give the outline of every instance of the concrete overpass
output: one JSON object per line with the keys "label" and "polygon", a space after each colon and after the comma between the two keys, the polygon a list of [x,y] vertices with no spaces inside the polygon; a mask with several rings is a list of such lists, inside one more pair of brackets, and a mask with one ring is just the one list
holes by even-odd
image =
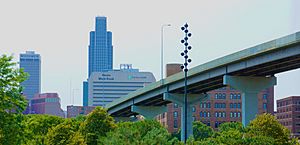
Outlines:
{"label": "concrete overpass", "polygon": [[[300,32],[299,32],[277,39],[225,56],[195,67],[190,69],[188,73],[188,107],[188,116],[181,115],[182,117],[187,117],[188,123],[187,129],[188,131],[188,135],[192,135],[192,117],[191,106],[203,99],[207,99],[206,92],[229,85],[234,88],[242,92],[242,121],[243,125],[247,125],[255,116],[258,112],[258,107],[257,93],[266,88],[276,85],[276,78],[274,75],[278,73],[295,69],[300,68]],[[179,105],[183,103],[184,83],[184,73],[181,72],[176,74],[142,88],[123,97],[107,105],[108,113],[115,117],[121,117],[125,118],[134,115],[141,114],[147,118],[151,118],[167,110],[166,109],[165,105],[172,102],[178,103]],[[181,121],[181,127],[184,127],[184,121]]]}

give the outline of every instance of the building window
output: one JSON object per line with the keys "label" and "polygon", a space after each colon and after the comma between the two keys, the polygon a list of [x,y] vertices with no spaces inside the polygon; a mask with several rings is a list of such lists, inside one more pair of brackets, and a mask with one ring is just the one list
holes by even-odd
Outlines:
{"label": "building window", "polygon": [[241,99],[241,94],[238,94],[237,97],[237,99]]}
{"label": "building window", "polygon": [[263,103],[263,109],[266,110],[267,110],[267,103]]}
{"label": "building window", "polygon": [[233,105],[233,108],[237,108],[237,104],[235,102]]}
{"label": "building window", "polygon": [[241,108],[241,103],[238,103],[237,106],[239,108]]}
{"label": "building window", "polygon": [[174,120],[174,128],[178,128],[178,121],[176,120]]}
{"label": "building window", "polygon": [[194,105],[192,108],[192,112],[196,112],[196,109]]}
{"label": "building window", "polygon": [[226,118],[224,117],[226,117],[226,113],[224,111],[222,114],[222,117]]}
{"label": "building window", "polygon": [[200,108],[203,108],[203,103],[200,103]]}
{"label": "building window", "polygon": [[211,108],[211,104],[209,103],[207,103],[207,108]]}
{"label": "building window", "polygon": [[200,117],[203,117],[203,113],[201,111],[200,113]]}
{"label": "building window", "polygon": [[217,119],[218,115],[218,112],[215,112],[215,116]]}
{"label": "building window", "polygon": [[173,117],[176,118],[178,117],[178,112],[176,111],[173,112]]}
{"label": "building window", "polygon": [[226,94],[224,92],[222,95],[223,100],[224,99],[226,99]]}
{"label": "building window", "polygon": [[230,108],[233,108],[233,104],[231,102],[230,104]]}
{"label": "building window", "polygon": [[174,103],[174,108],[178,108],[178,104],[176,103]]}
{"label": "building window", "polygon": [[238,112],[238,118],[240,118],[241,114],[242,113]]}
{"label": "building window", "polygon": [[215,128],[218,128],[219,123],[216,121],[215,124]]}
{"label": "building window", "polygon": [[233,99],[233,94],[230,94],[230,99]]}
{"label": "building window", "polygon": [[226,108],[226,104],[224,102],[222,105],[222,108]]}
{"label": "building window", "polygon": [[207,117],[210,117],[210,112],[207,112]]}
{"label": "building window", "polygon": [[268,95],[267,94],[263,94],[263,99],[266,100],[267,100]]}
{"label": "building window", "polygon": [[207,117],[207,113],[205,111],[203,114],[204,117]]}
{"label": "building window", "polygon": [[230,117],[232,118],[233,117],[233,113],[231,111],[230,113]]}
{"label": "building window", "polygon": [[203,108],[206,108],[206,103],[203,103]]}

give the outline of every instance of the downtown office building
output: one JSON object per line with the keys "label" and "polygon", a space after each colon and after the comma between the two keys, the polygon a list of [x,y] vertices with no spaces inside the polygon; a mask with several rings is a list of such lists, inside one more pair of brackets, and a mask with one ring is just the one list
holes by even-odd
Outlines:
{"label": "downtown office building", "polygon": [[26,51],[26,53],[21,53],[20,56],[20,68],[24,69],[24,73],[25,72],[29,74],[28,79],[21,83],[21,85],[24,89],[23,90],[23,95],[27,97],[26,98],[27,100],[31,100],[35,95],[40,93],[41,91],[41,58],[39,54],[37,54],[33,51]]}
{"label": "downtown office building", "polygon": [[[95,72],[100,72],[111,71],[113,68],[113,55],[112,36],[112,32],[108,31],[107,30],[107,18],[102,16],[100,17],[96,17],[95,20],[95,29],[94,31],[90,31],[90,39],[88,49],[88,79],[92,73]],[[84,80],[83,85],[83,106],[88,106],[88,82]]]}
{"label": "downtown office building", "polygon": [[108,31],[107,30],[107,18],[105,17],[96,17],[95,20],[95,30],[90,32],[90,40],[88,50],[88,76],[89,76],[94,72],[101,72],[108,71],[112,70],[113,66],[113,55],[112,36],[112,32]]}
{"label": "downtown office building", "polygon": [[[126,65],[125,63],[125,65],[130,67],[122,68],[122,67],[118,70],[114,70],[106,72],[96,72],[92,73],[88,80],[88,90],[89,88],[88,95],[89,93],[88,100],[88,106],[100,106],[104,107],[115,100],[127,95],[127,94],[145,86],[156,81],[153,74],[149,72],[141,72],[137,69],[132,69],[131,65]],[[124,66],[124,63],[123,65],[120,66]]]}

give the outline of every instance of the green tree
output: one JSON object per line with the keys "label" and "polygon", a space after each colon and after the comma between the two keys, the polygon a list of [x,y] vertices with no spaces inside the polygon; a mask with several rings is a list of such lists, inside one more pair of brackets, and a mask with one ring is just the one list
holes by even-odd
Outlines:
{"label": "green tree", "polygon": [[240,132],[244,132],[245,129],[244,128],[241,122],[225,122],[227,123],[223,123],[218,127],[220,128],[218,128],[220,132],[224,132],[225,130],[225,132],[231,130],[236,130]]}
{"label": "green tree", "polygon": [[234,145],[238,145],[243,144],[243,133],[238,130],[230,129],[229,130],[223,131],[219,133],[220,134],[216,136],[214,140],[219,144]]}
{"label": "green tree", "polygon": [[14,112],[18,113],[23,112],[27,105],[27,101],[21,93],[22,92],[22,88],[19,84],[27,79],[27,74],[21,69],[17,69],[16,67],[16,63],[12,62],[13,57],[11,56],[2,55],[0,58],[0,113],[7,112]]}
{"label": "green tree", "polygon": [[114,120],[107,112],[107,110],[101,107],[96,107],[92,112],[88,114],[84,122],[81,127],[81,131],[84,136],[87,143],[87,144],[92,145],[98,144],[97,143],[99,138],[106,135],[106,133],[116,127]]}
{"label": "green tree", "polygon": [[79,126],[78,122],[74,119],[66,119],[64,122],[56,126],[51,128],[48,132],[46,136],[45,143],[48,145],[65,145],[69,144],[84,145],[86,144],[82,135],[78,132]]}
{"label": "green tree", "polygon": [[263,136],[244,136],[246,137],[242,139],[245,141],[243,141],[245,145],[272,145],[276,144],[275,141],[275,139],[271,137]]}
{"label": "green tree", "polygon": [[0,144],[19,144],[22,136],[22,128],[21,124],[22,116],[20,113],[26,108],[27,104],[26,99],[22,96],[21,91],[22,93],[22,88],[20,85],[21,82],[25,81],[27,77],[27,73],[24,73],[22,69],[16,69],[16,63],[12,62],[13,57],[11,56],[2,55],[0,58]]}
{"label": "green tree", "polygon": [[100,140],[100,144],[111,145],[119,144],[128,145],[136,145],[157,144],[166,144],[164,145],[173,144],[180,144],[180,143],[177,138],[172,138],[171,136],[164,127],[162,127],[160,123],[154,120],[143,120],[145,121],[131,122],[126,122],[118,123],[118,127],[108,133],[106,137],[102,137]]}
{"label": "green tree", "polygon": [[193,122],[193,135],[195,140],[198,141],[202,140],[206,138],[208,138],[214,135],[214,132],[212,128],[206,125],[199,121],[195,121],[197,122]]}
{"label": "green tree", "polygon": [[59,117],[55,116],[47,115],[37,115],[33,114],[31,115],[26,115],[25,118],[22,123],[24,126],[24,138],[23,143],[26,144],[45,144],[45,139],[46,135],[51,128],[56,126],[64,121],[64,118]]}
{"label": "green tree", "polygon": [[0,113],[0,143],[1,145],[12,144],[20,144],[22,141],[24,132],[23,130],[24,126],[21,123],[23,116],[22,114],[14,114],[4,113]]}
{"label": "green tree", "polygon": [[261,114],[263,115],[259,115],[253,120],[252,120],[247,128],[247,136],[253,137],[254,136],[261,136],[270,137],[274,139],[275,139],[275,144],[288,144],[289,142],[290,131],[278,122],[274,116],[270,114]]}

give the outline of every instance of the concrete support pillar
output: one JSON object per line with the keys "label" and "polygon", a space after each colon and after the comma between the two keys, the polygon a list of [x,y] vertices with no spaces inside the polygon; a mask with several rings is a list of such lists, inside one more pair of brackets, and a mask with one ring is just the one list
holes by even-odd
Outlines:
{"label": "concrete support pillar", "polygon": [[250,123],[250,121],[254,119],[258,113],[258,99],[257,97],[258,93],[264,89],[268,88],[272,86],[276,85],[276,77],[257,77],[237,76],[230,76],[226,75],[224,76],[223,77],[223,84],[225,85],[229,85],[234,88],[242,92],[242,123],[245,127],[246,126]]}
{"label": "concrete support pillar", "polygon": [[[184,94],[176,94],[164,93],[163,99],[166,100],[170,101],[174,103],[177,103],[180,107],[181,105],[181,140],[185,140],[184,132],[185,128],[185,119],[183,118],[187,118],[187,138],[193,135],[193,130],[192,126],[193,121],[192,116],[192,109],[193,105],[194,105],[202,100],[203,100],[207,99],[207,95],[201,94],[188,94],[188,99],[187,108],[184,108]],[[187,116],[185,116],[185,109],[187,109]]]}
{"label": "concrete support pillar", "polygon": [[134,112],[138,113],[142,115],[147,119],[152,119],[158,115],[163,113],[166,112],[167,112],[167,107],[165,106],[138,106],[134,105],[132,106],[131,107],[131,111]]}

